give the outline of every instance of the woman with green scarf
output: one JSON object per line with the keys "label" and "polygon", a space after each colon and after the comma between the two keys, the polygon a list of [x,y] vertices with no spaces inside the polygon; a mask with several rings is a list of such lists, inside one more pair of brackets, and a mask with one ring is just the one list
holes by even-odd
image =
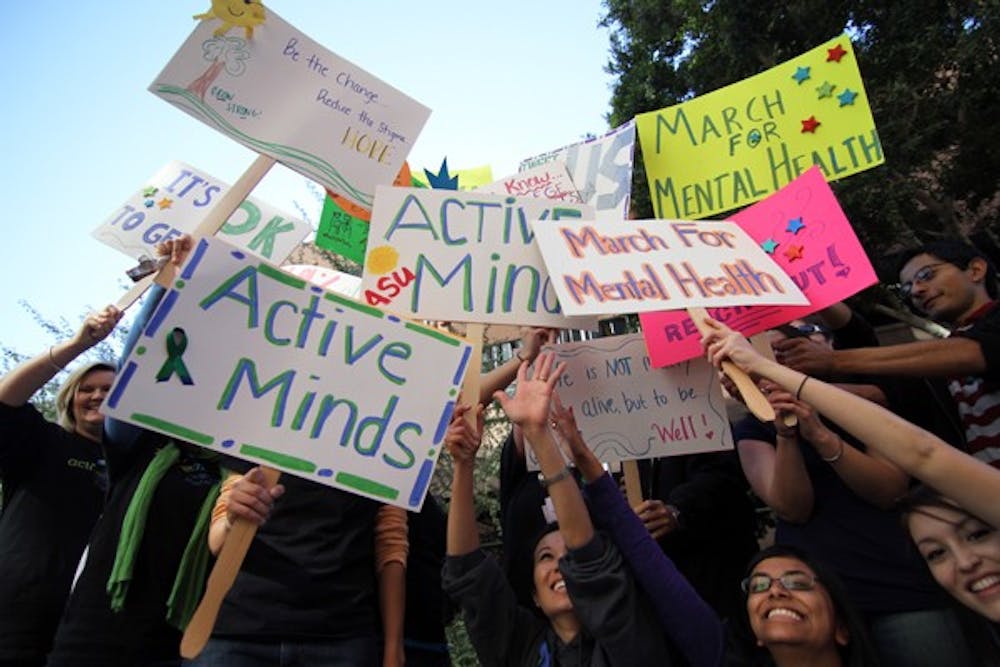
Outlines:
{"label": "woman with green scarf", "polygon": [[[179,646],[182,632],[200,600],[211,559],[206,541],[211,512],[219,492],[220,468],[213,453],[174,439],[111,420],[104,426],[110,486],[105,510],[95,526],[47,663],[54,667],[76,667],[116,665],[142,667],[180,665]],[[123,356],[127,356],[163,294],[154,287],[136,321]],[[160,254],[169,254],[178,265],[190,248],[190,237],[162,244]]]}

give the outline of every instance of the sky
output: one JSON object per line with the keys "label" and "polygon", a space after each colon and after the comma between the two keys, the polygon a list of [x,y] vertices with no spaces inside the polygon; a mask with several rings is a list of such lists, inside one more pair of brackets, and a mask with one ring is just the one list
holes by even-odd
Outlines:
{"label": "sky", "polygon": [[[196,26],[192,16],[208,9],[210,0],[68,3],[63,0],[34,0],[9,7],[0,34],[0,84],[4,93],[0,116],[3,159],[0,178],[7,216],[0,268],[0,345],[31,355],[55,343],[18,303],[25,300],[49,320],[64,317],[76,326],[86,311],[114,302],[127,286],[124,272],[136,261],[95,240],[90,234],[166,163],[177,159],[232,184],[255,159],[254,153],[150,93],[146,89]],[[363,3],[321,0],[273,0],[265,6],[323,46],[373,74],[433,110],[408,159],[412,167],[436,169],[445,156],[452,170],[490,165],[496,179],[515,173],[520,160],[607,131],[611,78],[604,70],[609,56],[609,33],[597,25],[602,13],[601,0],[512,0],[502,3],[368,1]],[[317,225],[322,204],[305,178],[278,165],[254,191],[253,196]]]}

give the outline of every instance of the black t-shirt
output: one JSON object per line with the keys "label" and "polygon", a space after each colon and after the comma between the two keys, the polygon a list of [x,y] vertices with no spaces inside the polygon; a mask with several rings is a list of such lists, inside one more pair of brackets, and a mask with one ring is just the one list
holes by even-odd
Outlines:
{"label": "black t-shirt", "polygon": [[[275,504],[270,517],[258,530],[232,588],[223,602],[212,637],[263,641],[332,641],[376,635],[377,596],[374,557],[374,527],[379,503],[350,493],[291,475],[282,475],[281,482],[287,491]],[[247,462],[227,459],[224,464],[228,469],[244,472],[253,466]]]}
{"label": "black t-shirt", "polygon": [[[841,578],[857,607],[865,614],[881,614],[943,607],[946,603],[940,591],[931,580],[914,547],[909,543],[896,512],[879,509],[854,494],[839,477],[830,464],[823,461],[810,444],[802,440],[800,447],[814,493],[813,513],[805,523],[797,524],[777,519],[775,542],[799,547],[827,565]],[[773,424],[763,424],[750,414],[733,427],[734,442],[750,439],[775,444],[776,436]],[[831,426],[848,445],[864,451],[864,446],[843,431]]]}
{"label": "black t-shirt", "polygon": [[0,404],[0,474],[3,480],[4,505],[0,523],[0,661],[40,662],[48,651],[68,594],[77,563],[102,506],[106,484],[103,453],[100,445],[48,421],[31,405],[16,407]]}
{"label": "black t-shirt", "polygon": [[123,519],[139,481],[158,448],[166,443],[166,437],[147,431],[127,452],[108,447],[109,471],[111,486],[106,508],[95,527],[84,566],[58,629],[48,665],[72,667],[119,664],[136,665],[178,657],[181,633],[166,622],[167,602],[180,561],[207,493],[219,478],[218,465],[205,461],[202,451],[191,445],[182,445],[181,457],[166,473],[156,488],[149,510],[142,542],[136,556],[132,579],[123,611],[112,613],[106,587],[113,565]]}

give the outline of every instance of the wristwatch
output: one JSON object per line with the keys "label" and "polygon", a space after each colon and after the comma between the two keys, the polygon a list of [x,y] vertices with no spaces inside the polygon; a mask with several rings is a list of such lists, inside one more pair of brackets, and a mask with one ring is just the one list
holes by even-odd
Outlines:
{"label": "wristwatch", "polygon": [[564,466],[563,469],[551,477],[546,478],[540,470],[538,473],[538,479],[539,483],[543,489],[547,489],[550,486],[571,476],[573,470],[568,466]]}
{"label": "wristwatch", "polygon": [[671,513],[678,526],[678,527],[682,527],[681,516],[681,512],[676,506],[669,504],[665,505],[667,510]]}

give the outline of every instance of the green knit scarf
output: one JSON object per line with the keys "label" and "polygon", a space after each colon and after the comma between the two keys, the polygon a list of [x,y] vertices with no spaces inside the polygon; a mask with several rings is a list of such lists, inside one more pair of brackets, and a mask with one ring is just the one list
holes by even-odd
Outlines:
{"label": "green knit scarf", "polygon": [[[180,451],[176,444],[170,442],[157,452],[148,465],[134,492],[123,521],[113,567],[106,586],[113,612],[119,612],[123,609],[132,577],[135,559],[143,539],[148,513],[156,488],[166,473],[179,459]],[[196,608],[201,596],[210,558],[207,540],[207,532],[213,507],[219,492],[221,482],[217,482],[208,492],[202,504],[181,560],[167,604],[166,620],[181,631],[185,628]]]}

